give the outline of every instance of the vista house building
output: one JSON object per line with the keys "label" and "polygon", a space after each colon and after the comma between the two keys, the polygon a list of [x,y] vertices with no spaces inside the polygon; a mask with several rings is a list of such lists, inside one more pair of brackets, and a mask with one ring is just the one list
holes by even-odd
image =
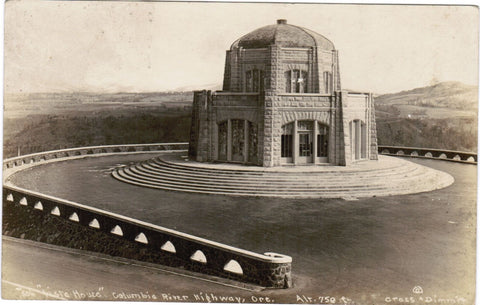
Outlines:
{"label": "vista house building", "polygon": [[341,83],[338,52],[331,41],[311,30],[289,24],[281,18],[276,24],[265,26],[245,35],[234,42],[226,53],[223,87],[223,91],[195,91],[190,136],[189,159],[201,162],[228,162],[249,164],[267,167],[287,165],[347,165],[378,158],[373,98],[371,93],[349,92],[341,89]]}

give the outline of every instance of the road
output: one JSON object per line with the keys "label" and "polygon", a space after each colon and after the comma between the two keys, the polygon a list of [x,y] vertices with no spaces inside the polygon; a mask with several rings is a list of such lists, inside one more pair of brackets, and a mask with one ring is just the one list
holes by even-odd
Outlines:
{"label": "road", "polygon": [[247,298],[260,291],[262,287],[225,281],[220,282],[214,277],[210,277],[172,268],[72,249],[3,236],[2,241],[2,298],[7,299],[36,299],[83,300],[110,300],[190,302],[195,300],[195,293],[199,297],[215,291],[216,296],[231,296]]}

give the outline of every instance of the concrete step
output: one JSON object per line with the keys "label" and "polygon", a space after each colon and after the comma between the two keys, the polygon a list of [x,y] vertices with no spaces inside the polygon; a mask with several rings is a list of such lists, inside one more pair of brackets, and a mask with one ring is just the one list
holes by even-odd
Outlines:
{"label": "concrete step", "polygon": [[360,189],[368,188],[383,187],[383,185],[377,184],[370,184],[366,185],[358,181],[356,185],[350,184],[332,185],[298,185],[280,184],[276,185],[272,184],[247,185],[241,184],[219,184],[194,182],[181,180],[159,179],[151,178],[139,175],[136,174],[129,169],[123,169],[122,174],[125,178],[129,177],[138,181],[153,184],[160,183],[161,185],[168,183],[172,185],[190,187],[213,189],[247,191],[256,191],[281,192],[285,191],[286,192],[298,190],[299,191],[324,190],[329,190],[333,189],[344,190],[359,188]]}
{"label": "concrete step", "polygon": [[[365,189],[353,191],[343,191],[327,190],[315,191],[311,190],[308,192],[295,192],[291,191],[283,192],[264,192],[258,191],[254,192],[242,191],[227,191],[215,189],[199,189],[192,187],[183,187],[173,186],[167,183],[163,185],[159,184],[149,184],[141,181],[137,181],[130,179],[125,179],[113,171],[112,175],[119,180],[134,185],[172,191],[177,191],[193,193],[222,195],[245,196],[275,197],[290,198],[332,198],[355,197],[361,197],[384,196],[406,194],[412,193],[412,188],[380,189],[376,189],[374,188],[366,190]],[[428,191],[447,186],[452,183],[447,183],[446,185],[435,188],[420,189],[413,192],[419,192]]]}
{"label": "concrete step", "polygon": [[[180,175],[176,173],[166,172],[153,172],[138,165],[127,169],[139,176],[144,177],[153,181],[157,180],[182,181],[200,184],[217,185],[226,185],[242,187],[247,187],[252,185],[256,187],[260,187],[264,185],[271,186],[279,186],[284,187],[286,182],[290,186],[317,187],[321,187],[327,185],[333,185],[337,184],[344,185],[363,183],[362,181],[367,181],[356,176],[348,177],[338,177],[335,179],[320,178],[302,177],[298,179],[290,179],[286,178],[279,180],[274,180],[267,177],[260,180],[250,180],[245,178],[241,180],[237,179],[229,179],[219,178],[212,175],[208,177],[200,177],[185,175]],[[396,176],[388,180],[377,180],[382,183],[396,181],[400,182],[405,178],[402,176]],[[409,177],[413,177],[415,175],[420,175],[424,172],[419,168],[416,169],[410,173]]]}
{"label": "concrete step", "polygon": [[[276,168],[272,170],[260,168],[261,169],[256,170],[220,169],[218,171],[215,169],[205,167],[201,167],[197,165],[193,166],[183,165],[184,164],[166,161],[158,157],[147,161],[150,164],[154,166],[157,165],[164,168],[173,168],[179,170],[185,170],[191,172],[213,173],[220,176],[225,175],[246,175],[250,174],[255,175],[269,175],[294,176],[299,174],[304,174],[337,175],[340,168],[342,173],[357,173],[359,169],[349,169],[345,167],[332,167],[336,169],[330,169],[332,166],[325,167],[321,166],[300,166],[296,168],[298,170],[292,172],[283,169],[291,168],[288,166]],[[366,172],[374,172],[378,175],[382,173],[387,173],[394,169],[402,168],[406,166],[415,166],[416,164],[410,162],[402,164],[396,164],[386,167],[378,169],[370,169],[366,168],[361,171]],[[315,167],[316,171],[308,170],[304,168],[310,169]]]}
{"label": "concrete step", "polygon": [[[129,168],[140,175],[143,175],[147,177],[162,177],[162,179],[170,179],[168,178],[204,182],[209,182],[213,183],[218,182],[222,184],[227,183],[259,184],[291,183],[296,184],[313,184],[317,185],[321,184],[344,183],[353,180],[356,182],[372,178],[369,176],[352,175],[344,177],[323,177],[319,176],[315,177],[309,176],[298,176],[292,177],[274,178],[266,176],[261,178],[253,177],[250,180],[248,176],[242,177],[217,177],[213,175],[196,175],[189,173],[181,173],[173,172],[170,170],[151,170],[149,167],[137,165]],[[420,169],[416,168],[409,173],[409,177],[413,175],[418,172],[422,173]],[[397,175],[392,179],[400,179],[405,175]]]}
{"label": "concrete step", "polygon": [[[242,179],[243,176],[246,179],[251,180],[256,178],[260,179],[269,178],[277,178],[283,180],[293,178],[316,177],[329,179],[338,177],[339,172],[330,171],[312,172],[300,172],[288,173],[288,175],[282,172],[265,172],[255,173],[255,175],[251,175],[248,173],[244,173],[238,174],[234,171],[227,172],[227,171],[217,174],[215,172],[209,171],[205,172],[194,169],[191,170],[183,166],[178,168],[167,163],[146,162],[141,164],[147,168],[161,172],[174,172],[179,174],[186,173],[190,175],[194,175],[197,177],[211,177],[212,174],[217,177],[222,177],[226,179],[233,177],[237,179]],[[398,176],[409,172],[420,166],[413,163],[411,163],[405,166],[397,166],[393,168],[379,170],[378,172],[366,171],[341,171],[343,177],[348,175],[355,176],[359,178],[367,178],[373,175],[377,177],[384,176],[392,176],[392,172],[395,172]]]}
{"label": "concrete step", "polygon": [[[229,183],[220,181],[203,181],[187,180],[168,177],[148,177],[137,173],[131,168],[126,168],[122,170],[122,174],[125,178],[130,177],[140,182],[142,181],[146,183],[153,184],[159,183],[163,185],[167,183],[178,186],[213,189],[212,188],[231,191],[231,190],[252,192],[265,191],[285,192],[294,191],[300,191],[305,192],[325,190],[341,190],[364,189],[371,189],[388,188],[392,180],[387,183],[381,180],[380,180],[375,183],[370,183],[366,184],[358,180],[345,181],[339,184],[335,183],[310,183],[306,184],[292,183],[272,183],[267,181],[264,183],[258,184],[248,184],[241,182],[237,182],[233,181]],[[399,188],[404,185],[411,186],[415,186],[419,183],[409,183],[409,179],[396,179],[395,183]]]}
{"label": "concrete step", "polygon": [[[155,182],[150,182],[127,175],[126,176],[120,172],[114,172],[113,174],[116,178],[120,178],[126,182],[132,182],[139,185],[146,186],[152,186],[158,188],[184,191],[189,190],[203,193],[216,194],[236,194],[256,196],[259,195],[271,195],[272,193],[279,194],[285,193],[285,195],[299,195],[309,193],[315,194],[316,193],[336,193],[344,195],[349,190],[329,189],[315,190],[310,187],[307,191],[303,190],[287,190],[283,189],[257,190],[218,188],[199,187],[195,185],[187,184],[184,185],[178,184]],[[371,187],[367,190],[372,191],[381,190],[381,188]],[[365,188],[361,188],[362,192]]]}
{"label": "concrete step", "polygon": [[324,168],[310,168],[306,170],[298,168],[280,168],[272,170],[264,170],[260,168],[256,170],[237,170],[241,166],[221,165],[219,167],[231,166],[233,169],[223,168],[216,169],[209,167],[188,166],[183,160],[181,164],[159,158],[155,158],[117,169],[112,173],[113,177],[121,181],[135,185],[166,190],[208,194],[247,196],[264,196],[302,198],[311,197],[322,198],[382,196],[413,193],[427,191],[447,186],[453,182],[453,178],[449,175],[414,163],[402,160],[396,162],[394,158],[385,163],[371,163],[366,166],[361,166],[349,168],[334,167]]}

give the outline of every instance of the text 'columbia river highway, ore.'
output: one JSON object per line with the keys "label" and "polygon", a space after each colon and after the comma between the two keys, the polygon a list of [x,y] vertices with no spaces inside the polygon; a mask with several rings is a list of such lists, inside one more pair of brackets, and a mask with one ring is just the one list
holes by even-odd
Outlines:
{"label": "text 'columbia river highway, ore.'", "polygon": [[[273,297],[255,295],[245,296],[223,295],[210,292],[201,292],[182,295],[165,292],[160,292],[140,291],[136,292],[124,291],[113,291],[107,292],[104,287],[100,287],[96,290],[88,291],[80,291],[76,289],[66,290],[58,290],[38,285],[34,288],[17,286],[15,290],[25,299],[33,299],[43,296],[48,298],[66,300],[107,300],[130,301],[182,302],[219,303],[277,303]],[[446,297],[434,295],[428,296],[416,293],[414,295],[406,296],[386,296],[376,295],[370,297],[380,304],[466,304],[466,299],[460,296]],[[352,298],[345,296],[335,296],[321,295],[313,296],[293,293],[291,297],[291,303],[306,304],[338,304],[349,305],[357,303]]]}

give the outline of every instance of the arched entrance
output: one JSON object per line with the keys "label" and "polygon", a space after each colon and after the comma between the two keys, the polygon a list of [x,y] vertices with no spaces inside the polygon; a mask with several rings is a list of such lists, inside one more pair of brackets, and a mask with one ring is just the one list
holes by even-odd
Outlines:
{"label": "arched entrance", "polygon": [[230,162],[253,163],[258,163],[257,150],[257,125],[247,120],[237,119],[230,119],[225,121],[218,123],[217,160]]}
{"label": "arched entrance", "polygon": [[281,164],[307,164],[328,163],[328,153],[329,131],[328,126],[317,121],[313,120],[303,120],[299,121],[295,121],[282,126],[281,145]]}

